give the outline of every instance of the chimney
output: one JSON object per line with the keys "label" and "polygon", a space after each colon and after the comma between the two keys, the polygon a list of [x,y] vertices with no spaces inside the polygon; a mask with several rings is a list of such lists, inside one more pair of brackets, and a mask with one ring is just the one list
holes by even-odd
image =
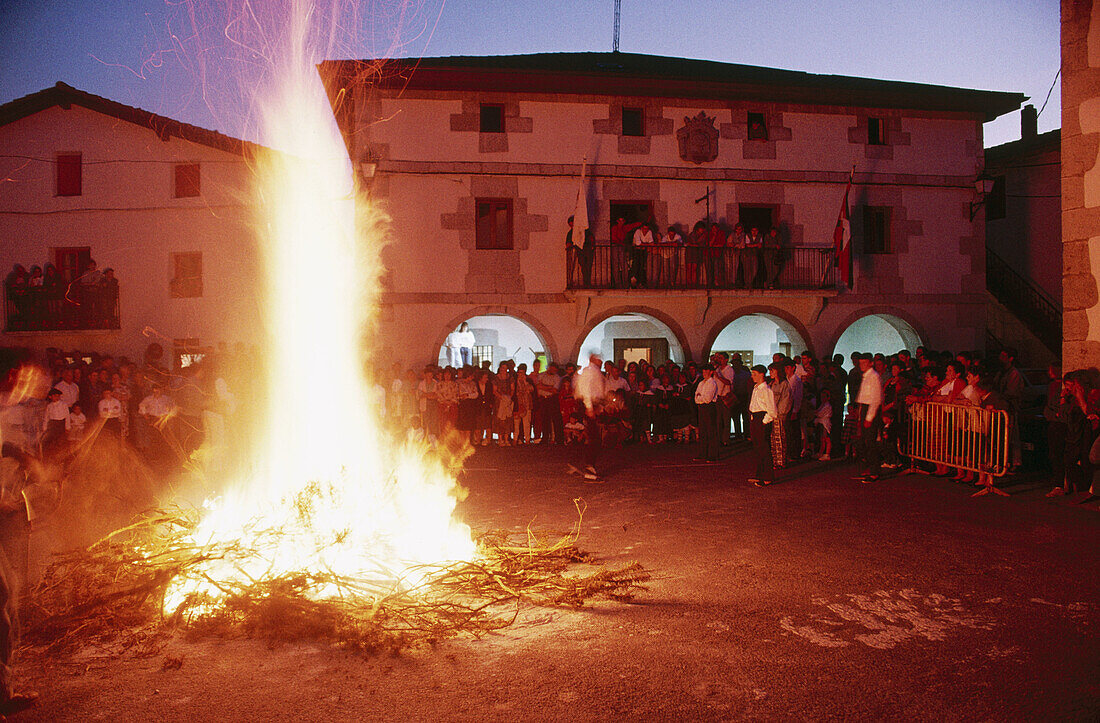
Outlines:
{"label": "chimney", "polygon": [[1037,112],[1034,105],[1028,104],[1021,110],[1021,139],[1026,140],[1035,138],[1037,135]]}

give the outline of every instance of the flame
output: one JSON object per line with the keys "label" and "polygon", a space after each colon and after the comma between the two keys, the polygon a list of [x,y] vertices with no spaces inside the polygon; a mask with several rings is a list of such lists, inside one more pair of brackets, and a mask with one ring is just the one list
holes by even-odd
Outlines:
{"label": "flame", "polygon": [[[195,592],[215,600],[223,594],[225,579],[258,581],[300,571],[321,571],[352,579],[400,579],[411,566],[472,558],[476,554],[469,528],[453,518],[459,486],[442,461],[414,442],[395,443],[381,428],[378,399],[364,377],[364,336],[372,325],[378,304],[379,250],[383,243],[379,212],[357,193],[351,164],[308,50],[310,32],[308,12],[295,12],[287,28],[290,51],[272,69],[280,85],[262,106],[261,128],[266,146],[280,149],[258,158],[256,176],[261,246],[265,249],[269,286],[266,304],[270,341],[266,354],[266,431],[252,452],[251,472],[209,507],[192,536],[197,544],[234,545],[246,554],[213,561],[172,582],[164,603],[169,613]],[[337,594],[334,589],[313,590],[317,598]]]}

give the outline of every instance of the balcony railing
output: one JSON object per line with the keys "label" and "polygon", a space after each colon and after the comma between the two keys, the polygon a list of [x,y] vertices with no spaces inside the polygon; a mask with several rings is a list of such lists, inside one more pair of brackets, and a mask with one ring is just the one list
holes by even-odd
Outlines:
{"label": "balcony railing", "polygon": [[6,286],[4,295],[5,319],[5,331],[10,332],[116,329],[120,329],[119,304],[117,286],[85,286],[77,283],[66,286]]}
{"label": "balcony railing", "polygon": [[801,247],[774,249],[746,249],[670,246],[657,246],[646,248],[597,245],[587,251],[567,246],[567,288],[572,289],[778,289],[801,290],[835,289],[837,277],[833,249],[829,247]]}

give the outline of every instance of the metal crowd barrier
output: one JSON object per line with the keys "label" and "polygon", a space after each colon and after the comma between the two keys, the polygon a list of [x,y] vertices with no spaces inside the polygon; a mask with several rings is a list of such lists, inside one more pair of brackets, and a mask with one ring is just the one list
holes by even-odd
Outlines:
{"label": "metal crowd barrier", "polygon": [[919,460],[998,477],[1006,475],[1009,465],[1009,416],[1007,412],[960,405],[934,402],[918,402],[909,406],[908,455],[913,460]]}

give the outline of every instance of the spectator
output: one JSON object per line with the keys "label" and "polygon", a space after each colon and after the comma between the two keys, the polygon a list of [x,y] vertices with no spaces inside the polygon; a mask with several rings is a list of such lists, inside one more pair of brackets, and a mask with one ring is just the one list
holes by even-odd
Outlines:
{"label": "spectator", "polygon": [[772,362],[769,368],[771,375],[771,387],[777,413],[775,421],[772,425],[772,440],[773,466],[778,469],[786,467],[786,438],[787,434],[786,423],[790,416],[791,408],[790,386],[786,378],[785,365],[783,361]]}
{"label": "spectator", "polygon": [[772,388],[767,383],[767,369],[761,365],[752,367],[751,374],[753,389],[749,404],[750,424],[750,433],[755,461],[754,474],[749,480],[757,486],[765,486],[774,482],[773,455],[771,445],[774,437],[773,424],[779,417]]}
{"label": "spectator", "polygon": [[514,421],[514,437],[516,445],[529,443],[531,439],[532,417],[535,395],[534,385],[528,376],[526,364],[520,364],[515,375],[513,395],[514,405],[513,415]]}
{"label": "spectator", "polygon": [[820,402],[815,412],[813,421],[814,435],[818,443],[817,458],[822,461],[830,459],[832,447],[832,436],[831,438],[833,415],[831,400],[831,393],[829,389],[823,389],[820,394]]}
{"label": "spectator", "polygon": [[879,479],[881,475],[881,459],[879,441],[881,426],[882,386],[878,374],[872,367],[872,355],[865,353],[859,357],[861,379],[856,401],[860,409],[859,456],[864,470],[860,477],[862,482],[869,482]]}
{"label": "spectator", "polygon": [[765,273],[765,284],[768,289],[774,289],[780,272],[780,265],[781,241],[777,229],[772,226],[764,238],[762,244],[762,251]]}
{"label": "spectator", "polygon": [[709,463],[718,461],[719,446],[718,431],[718,408],[719,385],[715,378],[713,365],[707,364],[702,367],[703,378],[696,387],[694,394],[694,400],[697,408],[699,424],[699,440],[701,448],[696,460]]}
{"label": "spectator", "polygon": [[1068,431],[1066,421],[1060,414],[1063,395],[1063,386],[1061,368],[1052,364],[1048,369],[1048,384],[1043,412],[1043,416],[1047,424],[1047,450],[1051,473],[1052,489],[1047,494],[1048,498],[1065,494],[1065,450]]}

